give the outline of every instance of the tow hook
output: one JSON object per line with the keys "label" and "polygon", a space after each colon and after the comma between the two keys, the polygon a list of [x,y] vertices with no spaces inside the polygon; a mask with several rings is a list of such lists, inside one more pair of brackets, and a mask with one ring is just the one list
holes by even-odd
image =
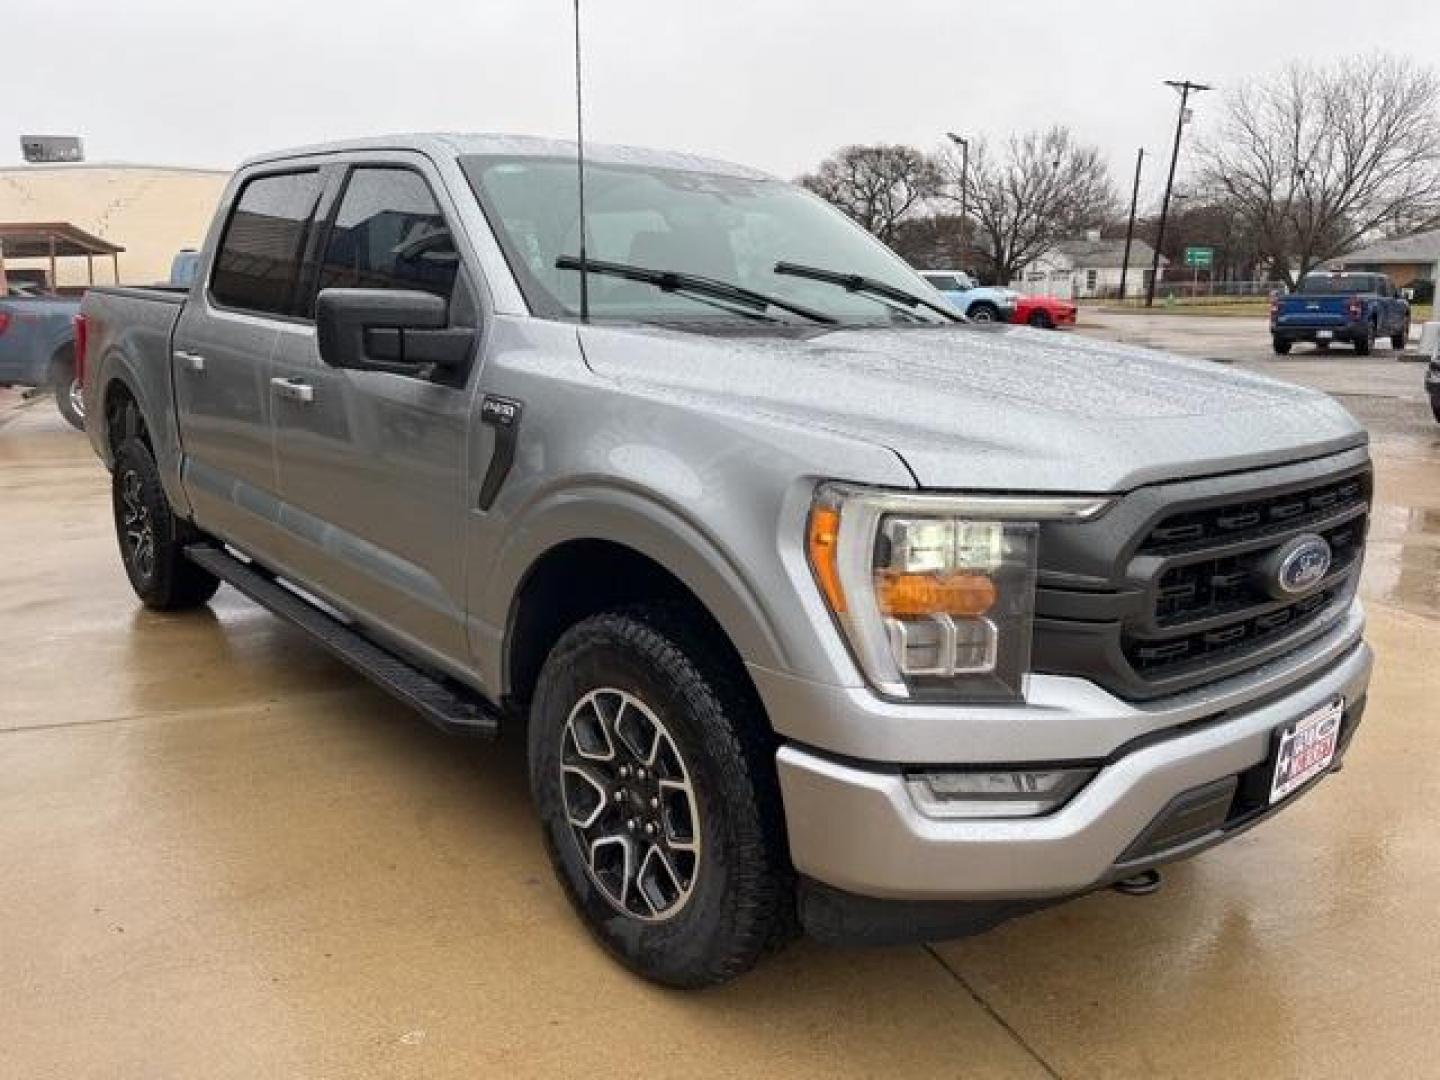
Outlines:
{"label": "tow hook", "polygon": [[1155,869],[1148,869],[1128,878],[1115,882],[1112,886],[1113,890],[1122,894],[1130,896],[1143,896],[1152,894],[1158,891],[1162,884],[1162,878],[1160,872]]}

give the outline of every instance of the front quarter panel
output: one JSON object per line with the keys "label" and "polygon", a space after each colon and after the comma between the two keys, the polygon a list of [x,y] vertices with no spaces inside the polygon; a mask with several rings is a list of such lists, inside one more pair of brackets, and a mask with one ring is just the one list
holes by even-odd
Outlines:
{"label": "front quarter panel", "polygon": [[804,566],[804,524],[815,484],[822,476],[906,488],[914,481],[893,451],[841,436],[738,414],[719,414],[644,387],[622,388],[585,367],[572,326],[529,320],[501,320],[486,368],[483,390],[524,403],[514,467],[491,511],[472,510],[469,584],[472,645],[484,685],[504,687],[505,637],[514,599],[538,559],[561,543],[583,539],[607,540],[646,555],[680,580],[706,605],[746,661],[828,682],[858,680]]}

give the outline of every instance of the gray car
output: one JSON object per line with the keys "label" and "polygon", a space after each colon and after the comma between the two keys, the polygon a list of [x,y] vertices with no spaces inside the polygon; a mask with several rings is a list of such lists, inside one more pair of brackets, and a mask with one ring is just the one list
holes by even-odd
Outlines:
{"label": "gray car", "polygon": [[121,559],[137,594],[153,609],[190,608],[228,580],[451,732],[525,731],[535,805],[558,877],[590,930],[621,961],[657,982],[690,987],[734,977],[800,926],[824,940],[899,942],[962,934],[1115,882],[1142,883],[1158,864],[1198,852],[1277,813],[1335,768],[1362,717],[1371,662],[1356,594],[1372,486],[1365,432],[1330,398],[1242,372],[1121,346],[964,322],[894,254],[815,197],[760,172],[710,160],[622,148],[589,149],[585,228],[577,216],[575,146],[516,137],[412,136],[302,149],[253,159],[231,181],[188,294],[95,288],[86,298],[89,437],[110,470]]}

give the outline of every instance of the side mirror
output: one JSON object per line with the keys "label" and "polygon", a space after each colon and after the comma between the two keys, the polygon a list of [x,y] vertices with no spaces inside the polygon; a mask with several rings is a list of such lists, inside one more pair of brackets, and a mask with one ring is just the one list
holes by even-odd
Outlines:
{"label": "side mirror", "polygon": [[328,288],[318,292],[316,307],[317,343],[322,360],[333,367],[431,377],[438,371],[452,372],[465,367],[474,344],[475,330],[467,328],[450,328],[447,301],[431,293],[414,290]]}

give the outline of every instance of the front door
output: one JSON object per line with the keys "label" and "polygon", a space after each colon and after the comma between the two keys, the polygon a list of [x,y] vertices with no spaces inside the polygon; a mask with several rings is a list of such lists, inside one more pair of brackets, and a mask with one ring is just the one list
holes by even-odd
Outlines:
{"label": "front door", "polygon": [[[460,664],[465,660],[464,541],[466,466],[471,393],[466,385],[449,385],[417,376],[330,368],[319,357],[313,323],[282,328],[269,375],[270,404],[275,420],[275,460],[284,507],[282,523],[295,542],[291,570],[301,582],[350,611],[376,632],[440,663]],[[477,325],[474,291],[465,281],[451,231],[428,180],[415,166],[357,165],[349,173],[318,252],[317,289],[333,287],[422,289],[449,300],[453,325]]]}
{"label": "front door", "polygon": [[216,253],[206,286],[194,289],[173,335],[172,369],[187,488],[200,524],[256,556],[276,556],[278,501],[272,446],[269,365],[281,328],[295,324],[299,269],[324,183],[319,169],[252,175],[240,189],[214,249]]}

